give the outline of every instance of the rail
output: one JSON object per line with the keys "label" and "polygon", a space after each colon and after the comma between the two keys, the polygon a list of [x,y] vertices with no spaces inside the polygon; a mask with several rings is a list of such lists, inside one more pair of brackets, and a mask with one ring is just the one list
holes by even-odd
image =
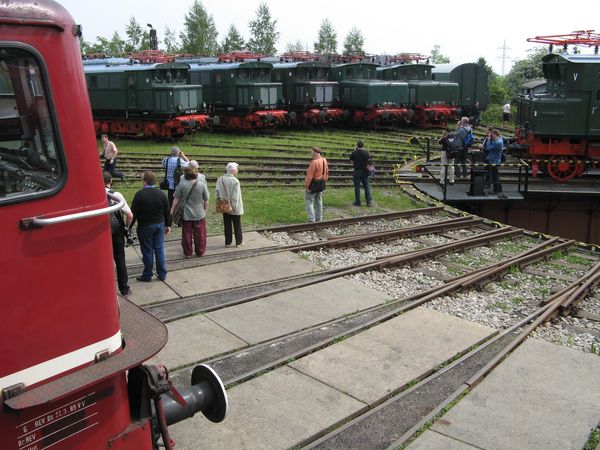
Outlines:
{"label": "rail", "polygon": [[[496,165],[471,160],[467,163],[469,175],[467,179],[462,179],[450,181],[449,173],[459,171],[463,165],[459,163],[447,164],[443,164],[435,162],[429,162],[424,164],[420,164],[417,169],[426,174],[433,180],[439,183],[442,190],[442,201],[448,200],[448,185],[457,184],[463,184],[469,186],[468,195],[473,196],[484,196],[486,186],[493,188],[493,168],[497,169],[498,184],[515,184],[517,193],[521,194],[524,198],[527,195],[529,186],[529,166],[525,161],[520,160],[516,163],[503,163]],[[514,175],[515,171],[517,176],[516,181],[514,178],[501,180],[502,173]]]}

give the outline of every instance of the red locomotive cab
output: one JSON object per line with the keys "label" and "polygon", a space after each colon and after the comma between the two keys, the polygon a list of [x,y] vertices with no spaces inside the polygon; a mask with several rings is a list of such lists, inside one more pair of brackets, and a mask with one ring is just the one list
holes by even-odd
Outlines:
{"label": "red locomotive cab", "polygon": [[[57,3],[47,0],[0,2],[0,232],[3,250],[0,254],[2,328],[0,335],[0,449],[83,448],[106,448],[151,449],[154,445],[149,403],[153,398],[156,411],[163,411],[162,396],[172,390],[165,375],[159,368],[142,366],[143,362],[158,352],[166,342],[167,334],[164,324],[116,294],[108,214],[117,207],[108,206],[98,162],[97,147],[78,43],[79,30],[68,13]],[[216,373],[200,365],[196,377],[197,382],[208,380],[218,400],[209,405],[194,405],[195,411],[186,411],[187,417],[197,411],[211,408],[211,420],[222,420],[226,412],[226,397]],[[179,406],[166,402],[166,415],[182,417]],[[188,394],[184,393],[178,404],[189,406]],[[166,426],[159,429],[170,448]],[[160,417],[158,422],[169,423],[169,417]]]}

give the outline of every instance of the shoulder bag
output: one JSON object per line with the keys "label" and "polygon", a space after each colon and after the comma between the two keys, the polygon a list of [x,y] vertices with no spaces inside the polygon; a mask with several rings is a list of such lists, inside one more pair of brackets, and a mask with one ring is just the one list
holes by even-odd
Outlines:
{"label": "shoulder bag", "polygon": [[191,188],[186,197],[183,201],[181,199],[178,203],[172,215],[172,223],[178,226],[181,226],[183,219],[183,214],[185,205],[191,194],[193,190],[196,186],[198,182],[197,179]]}
{"label": "shoulder bag", "polygon": [[322,178],[320,179],[312,179],[309,186],[309,189],[311,193],[318,193],[324,191],[326,188],[326,182],[324,178],[325,174],[325,161],[323,161]]}
{"label": "shoulder bag", "polygon": [[229,195],[226,188],[224,179],[222,181],[223,187],[227,196],[227,198],[226,199],[222,199],[218,197],[216,199],[216,212],[220,213],[229,214],[233,212],[233,209],[229,199]]}

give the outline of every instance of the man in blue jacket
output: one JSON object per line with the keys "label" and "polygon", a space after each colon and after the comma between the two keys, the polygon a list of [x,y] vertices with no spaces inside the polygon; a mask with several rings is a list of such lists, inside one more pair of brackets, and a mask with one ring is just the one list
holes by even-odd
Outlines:
{"label": "man in blue jacket", "polygon": [[499,179],[498,167],[501,163],[502,159],[503,146],[504,146],[503,140],[498,130],[496,129],[491,131],[490,137],[485,144],[485,149],[487,152],[487,159],[489,166],[489,175],[493,188],[493,192],[501,198],[506,198],[502,193],[502,186]]}

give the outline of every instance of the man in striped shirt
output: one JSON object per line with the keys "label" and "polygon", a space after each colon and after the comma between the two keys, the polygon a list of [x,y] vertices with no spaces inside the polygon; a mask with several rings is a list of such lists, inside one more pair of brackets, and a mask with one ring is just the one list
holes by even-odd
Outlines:
{"label": "man in striped shirt", "polygon": [[[174,192],[180,180],[180,176],[183,172],[183,168],[189,164],[189,160],[177,146],[172,146],[170,156],[163,159],[162,164],[163,168],[165,168],[165,173],[168,184],[168,195],[169,205],[172,206]],[[177,173],[180,171],[181,169],[181,173]]]}

